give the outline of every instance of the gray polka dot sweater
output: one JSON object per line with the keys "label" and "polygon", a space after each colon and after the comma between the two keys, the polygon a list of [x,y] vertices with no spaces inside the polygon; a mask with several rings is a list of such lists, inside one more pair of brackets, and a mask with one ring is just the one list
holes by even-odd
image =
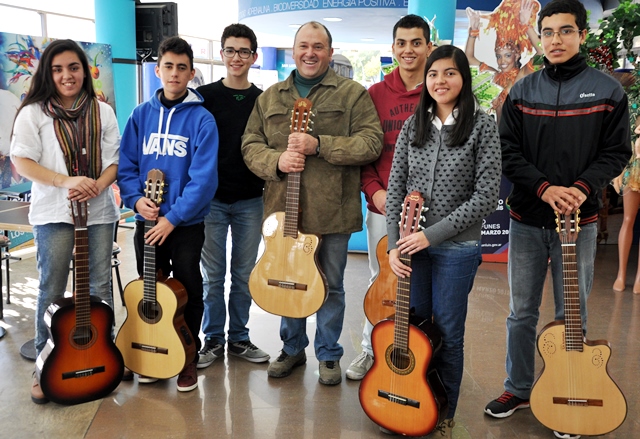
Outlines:
{"label": "gray polka dot sweater", "polygon": [[439,130],[435,125],[431,125],[430,140],[424,145],[417,147],[410,145],[415,135],[415,114],[407,119],[397,140],[389,181],[386,205],[389,249],[397,248],[396,242],[399,238],[399,221],[405,196],[413,191],[419,191],[424,199],[424,206],[429,208],[420,224],[431,246],[435,246],[447,240],[458,242],[481,239],[482,220],[495,210],[498,202],[501,173],[501,150],[497,126],[494,119],[480,110],[476,114],[474,127],[465,145],[449,147],[445,141],[453,126],[445,125]]}

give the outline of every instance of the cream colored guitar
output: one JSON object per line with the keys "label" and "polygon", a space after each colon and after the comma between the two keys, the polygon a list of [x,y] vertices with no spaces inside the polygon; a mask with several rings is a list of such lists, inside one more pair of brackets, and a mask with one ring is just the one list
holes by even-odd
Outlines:
{"label": "cream colored guitar", "polygon": [[[122,353],[125,365],[134,372],[149,377],[165,379],[175,376],[196,357],[196,343],[185,322],[183,313],[188,299],[186,290],[178,280],[164,277],[161,273],[156,273],[155,246],[144,244],[144,272],[143,279],[134,280],[125,287],[124,295],[127,311],[127,317],[116,337],[116,345]],[[146,195],[157,204],[161,204],[164,184],[164,173],[156,169],[148,171]],[[155,225],[155,221],[145,221],[145,231],[149,230]]]}
{"label": "cream colored guitar", "polygon": [[[297,318],[304,318],[316,312],[324,303],[327,293],[326,281],[317,260],[321,239],[318,235],[301,233],[298,228],[300,211],[299,207],[300,173],[288,173],[287,182],[286,212],[274,212],[264,221],[262,230],[265,246],[265,251],[252,271],[249,281],[249,287],[251,295],[256,304],[266,311],[281,316]],[[307,132],[312,104],[308,99],[301,98],[295,101],[292,117],[291,132]]]}
{"label": "cream colored guitar", "polygon": [[607,364],[611,355],[611,348],[606,340],[588,341],[583,335],[578,282],[575,246],[579,229],[579,211],[570,215],[559,215],[556,221],[562,247],[565,320],[552,322],[545,326],[539,334],[537,344],[539,352],[544,361],[544,367],[533,387],[530,397],[530,407],[535,417],[544,425],[553,430],[571,434],[590,435],[601,435],[611,432],[620,426],[626,418],[627,406],[624,396],[616,384],[608,374]]}

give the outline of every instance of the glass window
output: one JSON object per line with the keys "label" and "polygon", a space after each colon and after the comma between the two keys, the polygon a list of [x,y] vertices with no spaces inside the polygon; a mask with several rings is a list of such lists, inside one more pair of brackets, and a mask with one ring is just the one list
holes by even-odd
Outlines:
{"label": "glass window", "polygon": [[8,7],[0,6],[0,29],[4,32],[35,36],[42,36],[41,15],[35,12]]}
{"label": "glass window", "polygon": [[93,21],[85,20],[63,16],[47,14],[47,32],[49,37],[59,39],[66,38],[84,42],[95,42],[95,25]]}

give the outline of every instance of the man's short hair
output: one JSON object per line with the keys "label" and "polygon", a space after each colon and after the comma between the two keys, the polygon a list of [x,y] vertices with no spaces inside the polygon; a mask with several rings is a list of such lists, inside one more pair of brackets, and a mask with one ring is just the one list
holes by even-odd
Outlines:
{"label": "man's short hair", "polygon": [[556,14],[565,13],[574,15],[576,23],[579,30],[583,30],[587,28],[587,13],[583,4],[578,0],[552,0],[541,9],[538,19],[538,32],[541,32],[542,20],[545,18]]}
{"label": "man's short hair", "polygon": [[400,19],[394,26],[393,31],[393,39],[395,43],[396,32],[398,28],[409,29],[418,28],[422,28],[426,43],[430,43],[430,27],[426,20],[418,15],[412,14],[408,14]]}
{"label": "man's short hair", "polygon": [[221,38],[221,47],[224,48],[226,39],[231,37],[240,38],[247,38],[250,42],[250,49],[255,53],[257,50],[258,45],[256,36],[252,29],[247,26],[243,24],[238,23],[234,23],[226,27],[223,31]]}
{"label": "man's short hair", "polygon": [[160,44],[158,50],[158,56],[157,65],[160,66],[162,57],[165,53],[170,52],[178,55],[185,54],[188,56],[190,64],[190,69],[193,70],[193,62],[194,58],[193,51],[189,43],[183,39],[176,36],[166,38]]}
{"label": "man's short hair", "polygon": [[332,37],[330,32],[326,26],[316,21],[312,21],[305,23],[299,27],[295,34],[294,39],[294,45],[297,38],[297,36],[300,30],[301,29],[305,26],[309,25],[315,29],[323,28],[327,34],[328,40],[329,49],[332,48]]}

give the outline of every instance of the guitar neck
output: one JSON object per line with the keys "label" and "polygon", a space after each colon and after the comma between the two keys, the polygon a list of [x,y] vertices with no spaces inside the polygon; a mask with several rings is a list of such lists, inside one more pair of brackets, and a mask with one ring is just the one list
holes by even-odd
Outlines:
{"label": "guitar neck", "polygon": [[290,237],[297,238],[298,234],[299,214],[299,204],[300,182],[301,176],[300,172],[296,172],[292,173],[289,173],[287,179],[287,190],[285,210],[285,217],[283,235],[286,237]]}
{"label": "guitar neck", "polygon": [[583,337],[581,311],[580,299],[579,292],[575,242],[571,242],[561,239],[561,245],[562,249],[564,309],[565,317],[565,342],[567,351],[582,351],[583,347]]}
{"label": "guitar neck", "polygon": [[[394,347],[404,353],[408,352],[409,317],[410,311],[410,288],[411,284],[410,275],[408,275],[403,278],[398,278],[398,282],[396,298],[396,309],[394,331]],[[400,259],[406,266],[411,267],[411,256],[407,254],[401,254]]]}
{"label": "guitar neck", "polygon": [[86,226],[82,227],[76,225],[75,232],[75,260],[74,265],[75,287],[74,295],[75,307],[75,313],[77,333],[85,334],[90,333],[91,323],[90,293],[89,280],[89,263],[88,230]]}
{"label": "guitar neck", "polygon": [[[154,303],[156,302],[156,247],[145,243],[144,246],[143,271],[143,301]],[[155,221],[145,220],[145,234],[155,226]]]}

